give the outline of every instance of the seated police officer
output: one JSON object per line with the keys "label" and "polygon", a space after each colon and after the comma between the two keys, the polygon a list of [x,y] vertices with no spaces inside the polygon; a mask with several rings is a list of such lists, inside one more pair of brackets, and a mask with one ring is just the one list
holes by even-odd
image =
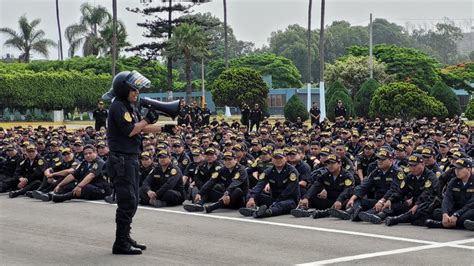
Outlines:
{"label": "seated police officer", "polygon": [[[214,174],[211,177],[203,186],[195,197],[194,200],[195,204],[186,204],[183,206],[185,210],[193,212],[206,210],[206,214],[220,208],[230,208],[237,209],[245,205],[245,196],[248,191],[248,179],[246,170],[243,166],[239,164],[235,152],[231,151],[228,151],[223,154],[224,160],[224,167]],[[209,202],[213,203],[203,207],[204,202]]]}
{"label": "seated police officer", "polygon": [[474,220],[474,176],[472,173],[472,161],[468,158],[457,159],[454,165],[457,178],[450,181],[446,190],[445,197],[443,198],[442,207],[434,210],[433,215],[433,219],[428,219],[425,223],[428,227],[435,228],[463,228],[466,220]]}
{"label": "seated police officer", "polygon": [[36,190],[41,184],[43,177],[43,173],[46,166],[45,162],[39,155],[34,145],[31,144],[26,147],[26,158],[20,162],[15,171],[15,178],[17,182],[17,186],[18,190],[9,192],[9,197],[14,198],[18,196],[26,194],[26,192]]}
{"label": "seated police officer", "polygon": [[[259,218],[282,215],[290,212],[290,210],[295,208],[300,196],[300,193],[298,181],[298,171],[291,165],[287,161],[286,156],[283,150],[279,149],[273,153],[273,166],[266,169],[259,177],[259,181],[255,187],[249,190],[246,208],[240,208],[239,213],[245,216],[252,216],[255,218]],[[270,187],[269,195],[264,194],[264,190],[268,183]]]}
{"label": "seated police officer", "polygon": [[386,149],[381,149],[377,154],[377,168],[364,179],[361,184],[355,187],[354,193],[345,207],[353,211],[347,214],[350,215],[351,220],[356,220],[359,218],[364,221],[374,223],[381,223],[391,210],[385,203],[389,198],[392,192],[392,189],[397,189],[402,181],[404,180],[405,176],[402,170],[394,166],[394,157],[391,151]]}
{"label": "seated police officer", "polygon": [[14,176],[17,165],[23,160],[13,145],[10,144],[5,147],[6,153],[5,160],[0,162],[0,193],[7,192],[15,187],[17,180]]}
{"label": "seated police officer", "polygon": [[97,156],[96,148],[90,144],[85,145],[83,150],[84,160],[74,172],[66,176],[54,189],[54,194],[52,196],[52,201],[58,203],[75,198],[93,200],[104,199],[105,196],[110,194],[110,187],[104,175],[103,170],[105,162]]}
{"label": "seated police officer", "polygon": [[159,165],[155,167],[152,172],[148,175],[140,189],[140,203],[143,205],[150,205],[158,208],[163,207],[180,205],[184,200],[184,189],[182,181],[182,174],[180,168],[172,163],[171,159],[171,155],[168,150],[163,149],[158,152]]}
{"label": "seated police officer", "polygon": [[198,167],[196,172],[192,178],[190,185],[191,194],[190,196],[192,201],[194,201],[196,197],[200,190],[207,181],[214,175],[218,174],[218,172],[222,167],[222,165],[218,158],[217,152],[215,148],[207,148],[205,152],[205,162]]}
{"label": "seated police officer", "polygon": [[74,154],[69,147],[62,151],[62,161],[56,162],[53,166],[46,169],[44,173],[44,177],[41,185],[38,189],[32,192],[33,198],[39,199],[43,201],[50,201],[52,198],[52,192],[56,185],[60,183],[67,175],[74,173],[75,169],[79,166],[80,162],[74,159]]}
{"label": "seated police officer", "polygon": [[[438,192],[439,188],[439,180],[433,172],[426,168],[422,154],[414,154],[409,157],[409,169],[410,171],[405,180],[401,182],[399,188],[392,193],[389,198],[389,201],[384,204],[390,204],[394,214],[399,216],[390,216],[386,218],[385,223],[388,227],[400,223],[411,223],[414,225],[424,225],[425,221],[439,204]],[[391,204],[396,202],[402,202],[402,204]]]}
{"label": "seated police officer", "polygon": [[[327,217],[336,210],[343,208],[345,202],[348,200],[352,193],[354,185],[354,177],[343,169],[341,160],[339,156],[335,154],[330,154],[325,162],[328,171],[316,179],[308,191],[302,198],[299,203],[297,208],[291,211],[291,214],[296,217],[307,217],[311,216],[316,219],[317,218]],[[309,211],[308,208],[316,208],[316,211]]]}

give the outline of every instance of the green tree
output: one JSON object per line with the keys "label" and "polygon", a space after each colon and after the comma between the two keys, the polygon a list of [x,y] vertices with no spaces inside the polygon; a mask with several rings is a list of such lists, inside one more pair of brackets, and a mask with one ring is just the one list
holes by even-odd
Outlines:
{"label": "green tree", "polygon": [[[393,76],[394,81],[406,82],[411,83],[426,92],[429,92],[432,87],[440,80],[438,67],[439,63],[438,61],[417,49],[411,48],[398,47],[394,45],[389,46],[385,45],[378,45],[374,47],[373,54],[377,60],[386,64],[385,72],[388,74]],[[364,56],[368,55],[368,48],[353,46],[348,49],[348,54],[356,56]]]}
{"label": "green tree", "polygon": [[[233,59],[229,61],[230,67],[247,67],[252,68],[259,72],[262,76],[267,74],[272,75],[273,88],[301,88],[303,85],[301,81],[301,75],[298,70],[290,60],[284,57],[275,55],[270,53],[264,53],[262,54],[255,54]],[[208,70],[208,80],[211,84],[225,69],[225,64],[223,60],[217,60],[210,63]]]}
{"label": "green tree", "polygon": [[208,53],[207,48],[208,43],[207,37],[204,32],[200,31],[195,24],[190,24],[184,23],[177,27],[174,31],[174,35],[169,41],[166,53],[170,56],[175,58],[179,57],[183,57],[186,65],[185,69],[187,86],[186,92],[187,102],[191,102],[192,84],[192,74],[191,70],[193,59],[197,59],[202,58]]}
{"label": "green tree", "polygon": [[45,32],[42,30],[38,30],[37,27],[41,21],[40,19],[35,19],[29,22],[26,16],[21,16],[18,22],[20,31],[18,32],[10,28],[0,28],[0,33],[4,33],[8,35],[8,39],[5,41],[4,45],[15,48],[21,51],[19,58],[21,62],[30,62],[31,52],[38,52],[48,58],[48,47],[56,47],[56,43],[54,41],[45,38]]}
{"label": "green tree", "polygon": [[250,68],[242,67],[237,68],[230,68],[222,73],[213,83],[210,89],[212,93],[213,99],[217,106],[240,106],[242,102],[246,102],[250,107],[257,103],[265,109],[267,105],[267,98],[269,90],[267,86],[264,82],[261,75],[257,71]]}
{"label": "green tree", "polygon": [[344,21],[334,21],[331,25],[326,28],[325,33],[326,37],[325,46],[325,60],[330,63],[335,62],[338,58],[342,56],[346,53],[346,49],[351,46],[356,45],[366,46],[369,42],[368,30],[367,27],[359,26],[351,26],[350,22]]}
{"label": "green tree", "polygon": [[[100,49],[102,55],[112,56],[113,45],[113,23],[109,22],[111,23],[106,24],[104,28],[100,32],[101,37],[98,41],[97,45]],[[126,31],[125,25],[121,21],[117,21],[117,43],[116,58],[118,58],[120,48],[126,47],[132,45],[126,40],[128,35]]]}
{"label": "green tree", "polygon": [[413,39],[409,36],[407,32],[402,26],[392,23],[385,19],[381,18],[376,18],[373,22],[373,40],[374,44],[381,44],[403,46],[413,46]]}
{"label": "green tree", "polygon": [[[325,81],[331,84],[338,80],[340,80],[349,91],[352,99],[354,99],[363,82],[369,78],[369,71],[368,56],[354,56],[350,55],[339,59],[333,64],[328,64],[325,69]],[[383,84],[391,78],[385,72],[385,64],[374,60],[373,70],[374,75],[374,79]]]}
{"label": "green tree", "polygon": [[328,103],[327,104],[327,116],[329,119],[334,121],[335,117],[335,115],[334,111],[338,101],[341,100],[346,109],[346,118],[350,116],[353,116],[353,102],[351,98],[346,92],[338,90],[333,93],[329,99]]}
{"label": "green tree", "polygon": [[442,102],[446,108],[447,108],[449,117],[453,117],[456,115],[460,115],[461,113],[461,109],[459,100],[455,93],[444,83],[440,81],[440,82],[436,83],[434,87],[432,89],[430,93],[430,97],[431,96]]}
{"label": "green tree", "polygon": [[391,118],[401,118],[405,120],[412,118],[419,118],[427,116],[434,116],[442,118],[448,115],[448,112],[443,103],[430,96],[426,93],[412,84],[401,82],[396,82],[385,85],[376,90],[370,104],[370,109],[369,113],[370,117]]}
{"label": "green tree", "polygon": [[302,103],[297,94],[294,94],[288,101],[285,105],[284,108],[284,113],[285,119],[290,121],[294,123],[295,122],[296,122],[298,117],[300,117],[302,121],[304,121],[308,120],[309,116],[309,114],[307,110],[306,111],[306,106]]}
{"label": "green tree", "polygon": [[68,52],[70,57],[74,56],[79,47],[83,45],[82,51],[84,56],[93,55],[99,55],[101,45],[104,41],[99,33],[111,22],[111,15],[105,7],[99,6],[95,7],[88,3],[83,3],[80,8],[81,17],[79,23],[68,26],[65,31],[66,38],[70,45]]}
{"label": "green tree", "polygon": [[[292,62],[302,75],[302,80],[308,80],[308,65],[307,61],[308,47],[308,34],[307,29],[296,24],[290,25],[283,31],[280,30],[272,33],[269,39],[269,52],[290,59]],[[311,31],[311,42],[310,46],[311,60],[311,65],[317,66],[319,63],[319,51],[318,47],[319,37],[317,31]],[[319,75],[319,67],[313,67],[311,71],[311,76],[316,80]]]}
{"label": "green tree", "polygon": [[341,80],[337,80],[331,83],[328,83],[329,85],[326,91],[325,92],[325,96],[326,100],[329,100],[335,92],[340,91],[348,95],[349,95],[347,88],[344,85]]}
{"label": "green tree", "polygon": [[468,104],[465,114],[466,117],[470,120],[474,120],[474,99],[471,99]]}
{"label": "green tree", "polygon": [[469,62],[469,63],[454,65],[443,68],[440,72],[441,77],[444,83],[446,83],[449,87],[457,89],[463,89],[467,91],[473,93],[474,91],[474,87],[470,84],[474,84],[474,62]]}
{"label": "green tree", "polygon": [[380,86],[380,85],[376,80],[372,79],[368,79],[363,83],[362,84],[360,88],[357,92],[355,96],[354,103],[354,111],[357,116],[364,117],[368,117],[369,113],[369,109],[370,103],[374,93]]}

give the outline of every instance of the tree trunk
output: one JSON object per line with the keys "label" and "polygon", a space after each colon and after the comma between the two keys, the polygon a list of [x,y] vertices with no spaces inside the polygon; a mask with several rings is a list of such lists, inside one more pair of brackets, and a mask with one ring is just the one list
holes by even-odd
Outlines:
{"label": "tree trunk", "polygon": [[319,44],[320,62],[320,81],[324,81],[324,27],[325,7],[325,0],[321,0],[321,17],[320,36]]}
{"label": "tree trunk", "polygon": [[[167,59],[167,67],[168,73],[167,78],[168,92],[170,92],[173,90],[172,81],[172,60],[171,56],[168,56]],[[169,0],[168,19],[168,41],[171,37],[172,33],[172,0]]]}
{"label": "tree trunk", "polygon": [[185,73],[187,86],[186,91],[186,101],[189,105],[191,103],[192,85],[191,81],[192,77],[192,70],[191,72],[192,64],[192,59],[190,54],[186,54],[185,57]]}
{"label": "tree trunk", "polygon": [[228,69],[228,42],[227,25],[227,15],[226,0],[223,0],[224,18],[224,32],[225,50],[225,69]]}
{"label": "tree trunk", "polygon": [[311,20],[312,4],[312,0],[309,0],[308,15],[308,44],[307,51],[308,49],[307,60],[307,66],[308,70],[307,75],[307,83],[311,83],[312,82],[311,73]]}
{"label": "tree trunk", "polygon": [[112,0],[113,23],[112,25],[113,27],[112,49],[112,77],[115,77],[116,70],[117,44],[117,0]]}
{"label": "tree trunk", "polygon": [[63,55],[62,38],[62,33],[60,24],[59,7],[59,0],[56,0],[56,9],[57,23],[59,38],[59,49],[60,53],[59,53],[61,62],[63,59]]}

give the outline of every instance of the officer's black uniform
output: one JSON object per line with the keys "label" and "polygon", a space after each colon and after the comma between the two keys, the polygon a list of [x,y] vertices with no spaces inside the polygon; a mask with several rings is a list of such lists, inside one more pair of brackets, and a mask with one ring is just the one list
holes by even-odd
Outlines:
{"label": "officer's black uniform", "polygon": [[0,163],[0,193],[6,192],[9,190],[14,188],[17,183],[17,180],[14,175],[18,164],[22,161],[22,157],[18,154],[14,155],[16,156],[10,157],[6,156],[5,160]]}
{"label": "officer's black uniform", "polygon": [[104,176],[104,168],[105,162],[97,156],[96,159],[90,162],[86,161],[82,162],[72,175],[76,180],[67,184],[59,188],[58,193],[52,196],[52,200],[55,202],[60,202],[71,199],[75,197],[72,192],[75,187],[89,174],[94,174],[94,178],[86,185],[81,189],[80,199],[93,200],[104,199],[105,196],[110,194],[111,190],[106,176]]}
{"label": "officer's black uniform", "polygon": [[263,113],[260,108],[257,107],[250,110],[249,116],[250,122],[250,126],[249,131],[252,131],[254,126],[256,126],[256,130],[258,131],[260,126],[260,123],[263,118]]}
{"label": "officer's black uniform", "polygon": [[105,109],[101,109],[97,108],[97,109],[93,111],[93,116],[95,120],[95,130],[98,131],[99,131],[101,127],[106,127],[106,122],[108,115],[108,111]]}
{"label": "officer's black uniform", "polygon": [[[48,201],[52,199],[50,195],[46,195],[45,193],[52,192],[55,187],[58,184],[66,177],[64,176],[54,176],[52,182],[48,182],[48,179],[45,175],[41,184],[39,188],[35,191],[32,194],[34,198],[40,199],[44,201]],[[59,172],[68,169],[77,169],[80,164],[80,162],[74,159],[69,162],[66,162],[63,160],[56,163],[51,167],[53,173]]]}
{"label": "officer's black uniform", "polygon": [[[276,216],[289,213],[291,209],[294,209],[300,197],[300,191],[298,181],[298,171],[290,164],[286,163],[281,171],[279,173],[275,166],[266,169],[259,177],[259,181],[255,187],[249,190],[247,199],[251,198],[255,199],[257,206],[264,207],[265,211],[269,207],[270,212],[262,212],[261,215],[268,216]],[[267,184],[270,184],[270,195],[266,195],[262,192]]]}
{"label": "officer's black uniform", "polygon": [[191,191],[191,198],[193,201],[195,197],[206,182],[210,179],[212,175],[216,175],[216,174],[222,167],[222,165],[220,161],[217,160],[211,164],[205,163],[197,168],[197,172],[194,175],[193,179],[192,179],[194,182],[194,186]]}
{"label": "officer's black uniform", "polygon": [[190,159],[188,155],[184,152],[181,154],[173,154],[174,159],[173,162],[181,171],[183,173],[186,168],[190,163]]}
{"label": "officer's black uniform", "polygon": [[225,195],[230,196],[230,201],[229,208],[237,209],[243,206],[245,202],[245,197],[248,192],[249,186],[247,173],[245,169],[242,165],[238,164],[232,169],[230,169],[223,167],[206,182],[199,192],[203,200],[201,204],[205,202],[216,202],[206,207],[206,212],[211,212],[214,210],[227,207],[220,199]]}
{"label": "officer's black uniform", "polygon": [[336,118],[342,116],[342,117],[346,117],[346,108],[344,106],[338,107],[340,106],[336,106],[335,109],[335,116]]}
{"label": "officer's black uniform", "polygon": [[210,121],[210,117],[211,113],[210,109],[208,107],[204,107],[202,110],[202,121],[203,125],[209,125]]}
{"label": "officer's black uniform", "polygon": [[20,195],[24,195],[27,191],[32,191],[37,189],[41,184],[43,177],[44,171],[46,168],[46,162],[38,155],[31,161],[27,158],[20,162],[15,171],[14,178],[15,176],[16,184],[14,185],[18,184],[20,176],[28,179],[27,185],[23,188],[19,190],[14,191],[10,191],[9,196],[11,199]]}
{"label": "officer's black uniform", "polygon": [[[393,214],[402,214],[395,217],[388,217],[386,220],[386,225],[394,225],[398,223],[406,223],[410,222],[414,225],[424,225],[426,219],[431,216],[432,212],[439,204],[439,198],[437,197],[439,192],[439,181],[435,174],[425,167],[424,171],[419,178],[410,173],[400,184],[400,186],[395,192],[394,190],[389,199],[392,202],[402,202],[399,204],[392,204]],[[405,206],[403,201],[412,198],[413,206]],[[415,205],[419,206],[418,207],[414,215],[409,209]]]}
{"label": "officer's black uniform", "polygon": [[[317,107],[311,107],[310,111],[311,117],[311,125],[319,125],[319,121],[320,109]],[[315,118],[316,117],[318,118]]]}
{"label": "officer's black uniform", "polygon": [[446,190],[445,196],[442,203],[442,207],[434,210],[433,215],[433,219],[436,221],[441,221],[443,214],[453,215],[458,218],[456,222],[456,227],[463,228],[465,220],[474,220],[474,174],[470,176],[470,177],[466,184],[463,184],[462,180],[458,178],[454,179],[450,181]]}
{"label": "officer's black uniform", "polygon": [[[248,177],[249,181],[249,187],[252,188],[257,184],[258,180],[258,176],[259,176],[268,168],[272,166],[273,166],[272,160],[265,161],[263,160],[259,157],[247,168]],[[254,177],[252,173],[257,172],[257,177]]]}
{"label": "officer's black uniform", "polygon": [[142,187],[140,189],[140,203],[144,205],[150,205],[150,199],[147,193],[151,190],[156,193],[156,200],[154,204],[157,207],[173,206],[180,205],[184,200],[184,189],[181,170],[177,166],[170,164],[164,171],[160,165],[155,167],[145,180]]}

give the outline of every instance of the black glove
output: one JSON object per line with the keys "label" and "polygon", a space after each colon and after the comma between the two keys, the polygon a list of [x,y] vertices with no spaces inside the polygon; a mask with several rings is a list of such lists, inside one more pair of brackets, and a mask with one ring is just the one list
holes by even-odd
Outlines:
{"label": "black glove", "polygon": [[159,114],[157,110],[149,109],[147,113],[144,118],[145,121],[149,124],[153,124],[157,122],[159,118]]}

